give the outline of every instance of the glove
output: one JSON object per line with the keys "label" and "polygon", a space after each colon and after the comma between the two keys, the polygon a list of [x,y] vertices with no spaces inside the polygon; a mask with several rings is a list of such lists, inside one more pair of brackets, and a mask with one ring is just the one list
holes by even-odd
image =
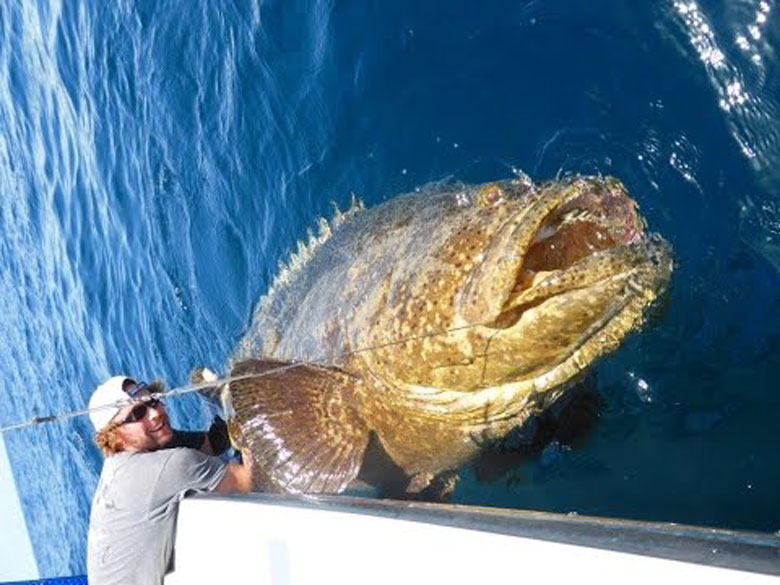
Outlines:
{"label": "glove", "polygon": [[178,448],[183,447],[198,450],[200,450],[204,442],[205,434],[204,432],[182,431],[174,429],[172,439],[163,448]]}
{"label": "glove", "polygon": [[214,455],[220,455],[231,447],[227,424],[225,422],[221,417],[215,416],[207,434],[208,439]]}

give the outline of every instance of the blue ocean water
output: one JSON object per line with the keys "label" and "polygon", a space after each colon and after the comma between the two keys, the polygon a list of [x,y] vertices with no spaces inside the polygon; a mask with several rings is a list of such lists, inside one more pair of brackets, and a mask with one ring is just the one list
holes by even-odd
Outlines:
{"label": "blue ocean water", "polygon": [[[778,9],[776,0],[540,1],[445,2],[288,0],[68,2],[0,0],[0,425],[84,407],[95,383],[119,371],[180,386],[195,365],[222,367],[277,267],[319,217],[347,207],[354,192],[371,205],[434,180],[487,181],[522,171],[539,181],[568,173],[614,174],[626,183],[652,226],[673,244],[678,265],[668,300],[647,328],[596,368],[603,405],[595,428],[576,449],[553,442],[537,457],[488,482],[469,470],[454,497],[459,502],[772,531],[780,529],[780,481],[775,424],[780,407],[776,378],[780,360],[780,148]],[[10,432],[4,436],[42,577],[84,573],[88,509],[101,464],[86,418]],[[175,425],[192,428],[206,424],[209,414],[196,397],[186,396],[171,405]]]}

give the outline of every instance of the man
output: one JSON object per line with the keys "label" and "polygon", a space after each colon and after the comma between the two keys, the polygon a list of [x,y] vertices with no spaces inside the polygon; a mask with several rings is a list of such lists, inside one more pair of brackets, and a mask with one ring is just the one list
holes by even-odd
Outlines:
{"label": "man", "polygon": [[[211,440],[202,434],[179,435],[171,428],[163,404],[150,396],[161,389],[161,384],[145,385],[125,376],[114,376],[96,388],[89,402],[90,418],[96,431],[95,440],[106,456],[92,506],[88,542],[88,576],[91,585],[160,585],[172,567],[176,520],[179,501],[190,491],[213,491],[219,493],[247,493],[252,489],[251,457],[246,453],[242,463],[224,462],[213,454],[215,450]],[[129,399],[130,403],[119,408],[116,404]],[[197,450],[180,444],[200,445]]]}

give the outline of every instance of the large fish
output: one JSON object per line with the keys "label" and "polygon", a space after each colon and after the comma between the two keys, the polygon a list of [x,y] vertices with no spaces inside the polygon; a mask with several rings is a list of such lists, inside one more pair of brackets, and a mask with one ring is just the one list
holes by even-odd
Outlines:
{"label": "large fish", "polygon": [[250,328],[231,358],[232,375],[260,374],[231,382],[228,393],[232,403],[231,436],[236,444],[251,451],[259,488],[284,492],[341,492],[357,477],[369,456],[384,458],[408,480],[412,492],[474,460],[484,448],[557,400],[599,357],[615,349],[628,334],[640,327],[649,306],[663,293],[672,273],[671,249],[660,236],[645,233],[644,222],[621,182],[612,178],[579,177],[536,185],[529,180],[516,179],[479,185],[441,185],[398,197],[370,210],[355,209],[322,226],[322,233],[297,253],[256,308]]}

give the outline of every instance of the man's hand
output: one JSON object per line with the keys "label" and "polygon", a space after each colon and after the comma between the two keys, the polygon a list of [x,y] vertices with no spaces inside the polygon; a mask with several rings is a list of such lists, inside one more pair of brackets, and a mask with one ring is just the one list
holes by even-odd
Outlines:
{"label": "man's hand", "polygon": [[250,451],[246,449],[242,449],[242,453],[243,463],[231,462],[227,464],[227,469],[226,474],[214,490],[217,493],[225,494],[238,493],[249,493],[252,489],[253,485],[252,478],[252,455]]}

